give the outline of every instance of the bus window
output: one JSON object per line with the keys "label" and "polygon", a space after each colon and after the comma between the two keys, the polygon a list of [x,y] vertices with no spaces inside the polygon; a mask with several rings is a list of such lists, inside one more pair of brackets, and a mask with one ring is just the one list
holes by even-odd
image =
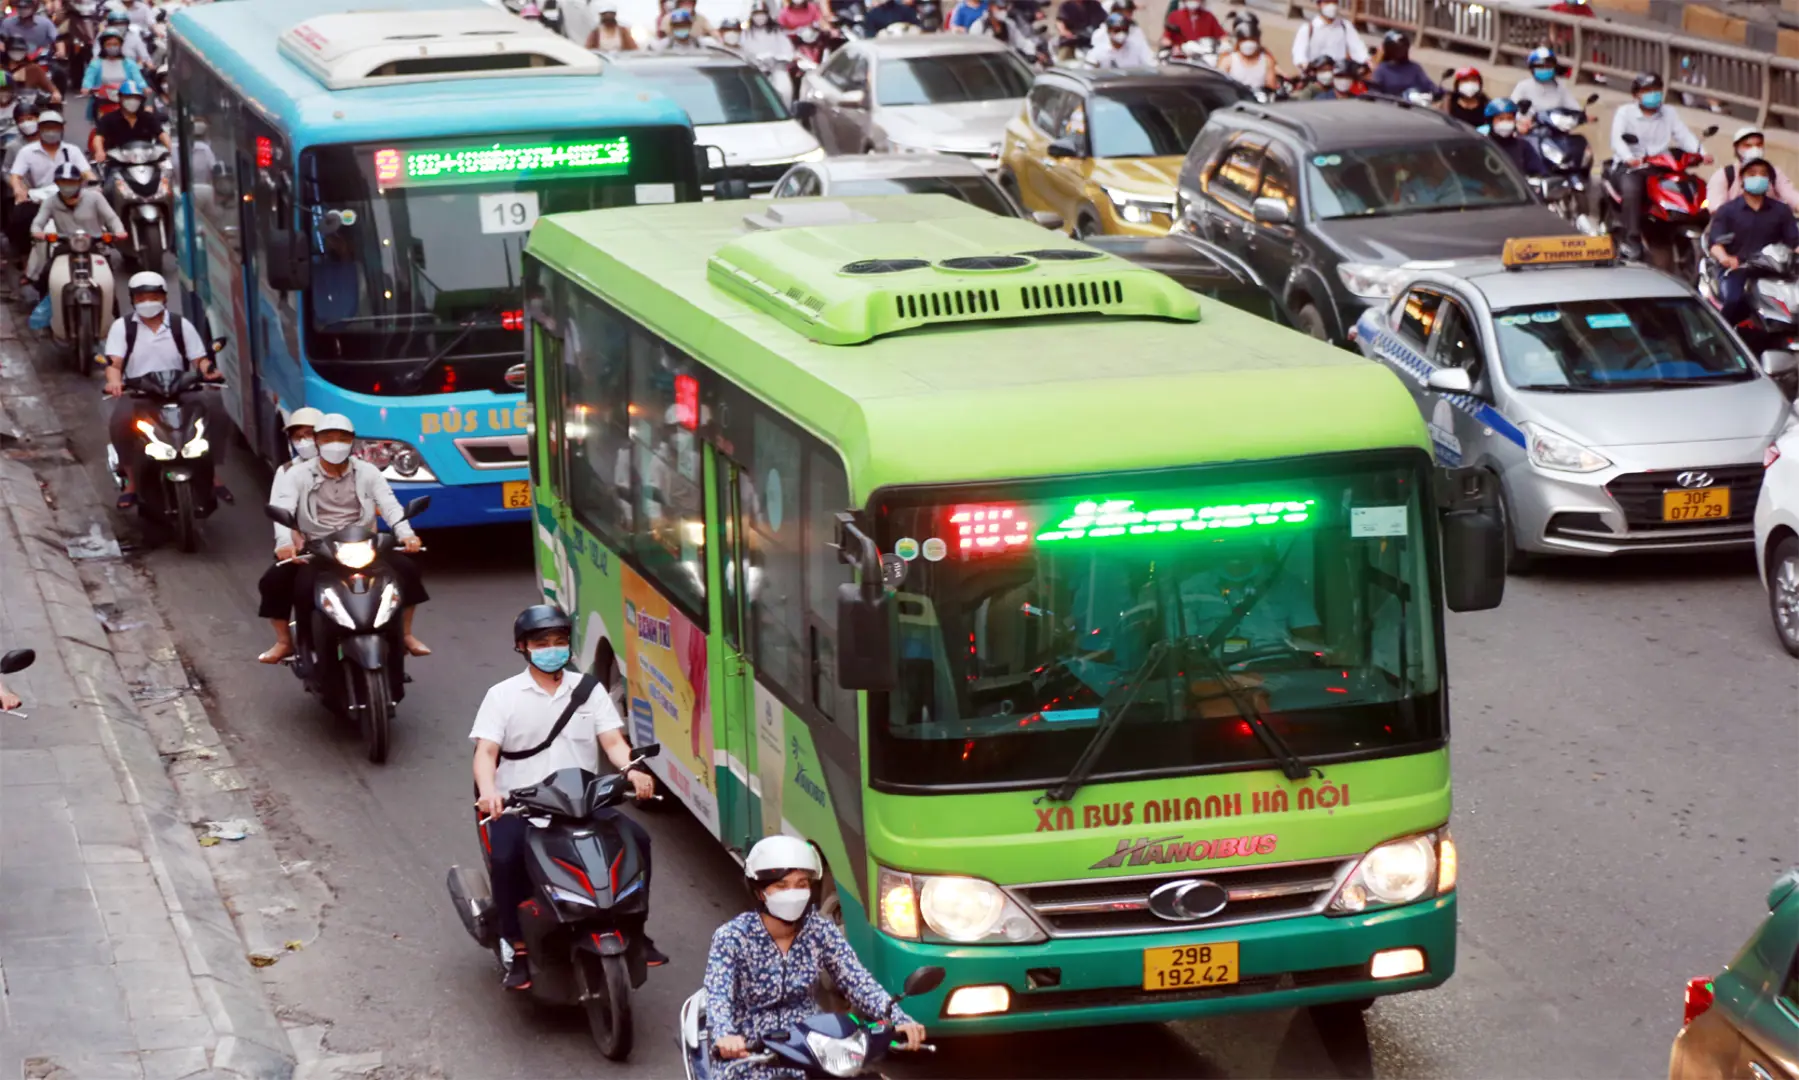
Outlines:
{"label": "bus window", "polygon": [[570,289],[561,379],[563,394],[562,424],[568,450],[564,457],[567,468],[570,505],[576,517],[593,532],[622,548],[634,525],[630,456],[628,372],[630,324],[613,309],[578,290]]}
{"label": "bus window", "polygon": [[630,336],[631,397],[630,428],[638,498],[634,550],[648,572],[696,613],[706,611],[705,521],[699,437],[700,368],[693,360],[633,324]]}
{"label": "bus window", "polygon": [[800,505],[802,490],[800,438],[760,407],[755,407],[748,465],[745,511],[752,567],[757,579],[751,602],[755,667],[797,701],[807,701],[806,678],[802,520]]}
{"label": "bus window", "polygon": [[810,675],[812,699],[821,711],[854,737],[859,726],[855,694],[837,686],[835,654],[836,619],[835,612],[837,586],[854,580],[849,567],[836,558],[830,546],[834,539],[836,513],[848,507],[847,481],[841,461],[834,455],[816,449],[807,454],[806,511],[806,533],[803,558],[807,577],[808,647],[811,653]]}

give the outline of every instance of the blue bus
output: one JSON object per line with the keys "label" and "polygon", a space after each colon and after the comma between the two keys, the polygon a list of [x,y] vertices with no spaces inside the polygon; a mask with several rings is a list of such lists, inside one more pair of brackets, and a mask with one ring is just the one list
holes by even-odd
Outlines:
{"label": "blue bus", "polygon": [[229,338],[219,362],[228,379],[227,409],[253,449],[274,463],[288,458],[281,416],[303,404],[349,415],[357,426],[357,455],[383,468],[401,500],[430,493],[435,525],[469,525],[528,519],[530,499],[522,342],[528,307],[518,266],[529,229],[540,214],[699,198],[699,181],[691,125],[678,105],[619,74],[602,75],[600,59],[559,36],[478,0],[310,0],[235,0],[180,9],[171,20],[171,85],[180,177],[177,252],[184,299],[212,335]]}

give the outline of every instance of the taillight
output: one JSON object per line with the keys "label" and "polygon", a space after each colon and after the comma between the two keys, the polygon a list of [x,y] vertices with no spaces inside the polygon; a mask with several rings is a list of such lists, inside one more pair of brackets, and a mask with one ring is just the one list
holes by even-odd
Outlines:
{"label": "taillight", "polygon": [[1711,977],[1696,977],[1688,981],[1685,992],[1683,1027],[1689,1024],[1711,1007],[1715,998],[1714,988]]}
{"label": "taillight", "polygon": [[1765,469],[1770,467],[1781,457],[1781,453],[1778,443],[1770,443],[1764,453],[1764,457],[1763,464]]}
{"label": "taillight", "polygon": [[511,310],[501,312],[502,329],[512,331],[522,330],[524,325],[524,310]]}

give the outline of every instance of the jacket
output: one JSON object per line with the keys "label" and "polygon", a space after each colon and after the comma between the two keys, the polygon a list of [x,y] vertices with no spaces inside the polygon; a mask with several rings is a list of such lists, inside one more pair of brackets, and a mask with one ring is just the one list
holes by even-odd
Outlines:
{"label": "jacket", "polygon": [[[1708,180],[1706,204],[1714,213],[1728,202],[1743,195],[1741,163],[1734,163],[1721,168]],[[1792,207],[1799,207],[1799,194],[1784,171],[1776,167],[1769,194],[1775,199]]]}
{"label": "jacket", "polygon": [[[348,463],[355,476],[355,488],[362,512],[361,524],[372,528],[377,514],[390,524],[396,537],[403,541],[416,535],[410,524],[403,520],[404,510],[380,470],[368,462],[352,457]],[[310,496],[323,479],[320,470],[321,458],[294,462],[275,476],[268,504],[295,512],[302,526],[312,524]],[[292,540],[290,529],[276,524],[274,531],[276,548],[287,546]],[[319,538],[308,533],[309,540]]]}

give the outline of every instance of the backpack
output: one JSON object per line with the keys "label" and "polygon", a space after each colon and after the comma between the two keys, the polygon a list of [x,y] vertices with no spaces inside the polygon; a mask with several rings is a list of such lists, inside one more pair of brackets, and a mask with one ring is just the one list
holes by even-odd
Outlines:
{"label": "backpack", "polygon": [[[186,333],[187,320],[170,312],[166,313],[172,320],[173,333],[183,360],[184,367],[187,363],[188,351]],[[133,353],[140,324],[140,318],[135,313],[126,321],[125,334],[125,351],[124,360],[128,365]]]}

